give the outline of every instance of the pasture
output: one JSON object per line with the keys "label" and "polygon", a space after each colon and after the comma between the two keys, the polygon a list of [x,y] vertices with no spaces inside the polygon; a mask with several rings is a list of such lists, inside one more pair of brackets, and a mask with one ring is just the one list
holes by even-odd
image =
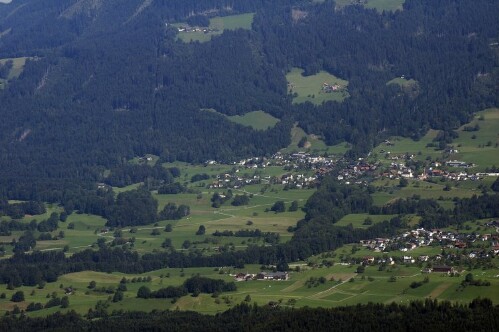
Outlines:
{"label": "pasture", "polygon": [[[311,134],[307,134],[297,123],[291,130],[291,142],[289,146],[280,150],[282,153],[286,153],[307,152],[315,154],[321,154],[321,155],[325,153],[329,155],[334,154],[338,155],[342,155],[350,148],[349,144],[345,142],[332,146],[328,146],[321,138],[316,135]],[[298,146],[303,137],[307,138],[304,146]]]}
{"label": "pasture", "polygon": [[24,69],[25,64],[27,60],[32,58],[26,57],[21,57],[17,58],[10,58],[0,59],[0,64],[4,65],[7,61],[12,60],[13,62],[13,66],[8,75],[7,80],[10,80],[14,78],[18,78],[21,74]]}
{"label": "pasture", "polygon": [[393,11],[402,10],[405,0],[369,0],[363,5],[367,8],[370,8],[375,9],[379,12],[388,11]]}
{"label": "pasture", "polygon": [[[206,32],[201,28],[190,27],[184,31],[179,31],[178,35],[178,39],[184,42],[209,42],[213,36],[221,35],[224,30],[228,30],[245,29],[250,30],[253,21],[254,13],[247,13],[245,14],[235,15],[220,17],[214,17],[210,19],[210,24]],[[183,23],[177,23],[173,25],[178,28],[181,28],[187,25]]]}
{"label": "pasture", "polygon": [[388,85],[394,84],[398,85],[402,87],[410,87],[418,83],[417,82],[417,81],[413,79],[406,79],[402,77],[398,77],[391,80],[386,83]]}
{"label": "pasture", "polygon": [[394,157],[402,158],[405,154],[414,155],[414,160],[420,160],[429,159],[433,160],[447,158],[444,160],[458,160],[475,164],[471,171],[472,173],[484,171],[486,168],[499,165],[499,109],[491,108],[477,113],[474,117],[471,122],[462,126],[456,130],[459,136],[449,145],[459,152],[445,155],[443,150],[436,149],[435,145],[439,143],[433,141],[439,132],[435,130],[429,130],[427,134],[417,141],[409,138],[395,137],[391,137],[389,142],[382,143],[373,149],[372,158],[380,161],[385,164],[391,163]]}
{"label": "pasture", "polygon": [[[216,314],[244,301],[264,305],[272,301],[284,307],[329,307],[371,302],[380,303],[406,303],[412,300],[428,298],[465,303],[479,296],[490,298],[496,305],[499,301],[499,282],[496,270],[472,270],[473,278],[490,281],[491,285],[483,287],[469,286],[462,289],[459,285],[468,271],[462,271],[460,276],[452,277],[438,273],[422,274],[418,266],[393,265],[382,271],[376,266],[366,266],[364,273],[356,273],[356,265],[348,265],[336,264],[330,267],[310,266],[301,262],[299,271],[290,272],[290,278],[286,281],[266,281],[260,280],[236,282],[237,290],[214,296],[210,294],[201,294],[196,297],[187,295],[174,301],[170,299],[136,299],[137,290],[143,285],[155,290],[169,286],[180,286],[185,279],[198,274],[205,277],[233,282],[235,273],[257,273],[261,271],[258,265],[247,265],[244,269],[222,268],[168,268],[141,274],[106,273],[86,271],[62,275],[57,282],[46,284],[43,288],[23,286],[14,290],[3,290],[5,298],[0,299],[0,314],[12,309],[15,304],[24,310],[30,302],[46,303],[52,296],[63,297],[67,287],[73,288],[75,292],[67,295],[69,299],[69,306],[66,310],[55,307],[27,313],[30,316],[44,316],[59,310],[64,311],[73,310],[85,315],[89,308],[94,308],[98,301],[102,301],[109,311],[122,309],[146,311],[171,309],[190,310],[211,314]],[[123,276],[130,281],[126,283],[123,300],[119,302],[111,302],[112,290],[117,288]],[[25,301],[14,303],[10,301],[13,293],[21,289],[25,295]],[[410,288],[411,283],[423,281],[426,276],[430,279],[417,288]],[[150,277],[150,281],[131,282],[132,278]],[[97,284],[94,289],[87,288],[92,280]]]}
{"label": "pasture", "polygon": [[348,86],[348,81],[340,79],[335,76],[324,71],[321,71],[315,75],[303,76],[304,70],[299,68],[293,68],[286,76],[288,84],[288,92],[293,95],[293,103],[296,104],[308,101],[316,105],[320,105],[324,102],[331,101],[335,101],[340,102],[349,97],[347,88]]}
{"label": "pasture", "polygon": [[250,127],[256,130],[266,130],[274,127],[280,120],[276,118],[269,114],[262,111],[253,111],[255,112],[250,112],[243,115],[228,116],[227,119],[232,122],[240,124],[244,126]]}
{"label": "pasture", "polygon": [[362,4],[364,7],[374,9],[381,13],[384,11],[391,11],[402,10],[405,0],[368,0],[364,1],[352,0],[336,0],[336,8],[340,9],[346,6],[353,5]]}
{"label": "pasture", "polygon": [[[476,164],[474,170],[481,171],[488,167],[494,166],[499,166],[499,108],[494,108],[478,112],[470,123],[463,126],[458,129],[459,138],[455,139],[452,144],[458,152],[451,158]],[[477,127],[478,131],[467,131],[466,127]]]}
{"label": "pasture", "polygon": [[265,112],[260,110],[251,112],[241,115],[228,116],[213,109],[201,109],[204,111],[214,113],[223,117],[230,121],[244,126],[253,128],[255,130],[266,130],[274,127],[280,120]]}

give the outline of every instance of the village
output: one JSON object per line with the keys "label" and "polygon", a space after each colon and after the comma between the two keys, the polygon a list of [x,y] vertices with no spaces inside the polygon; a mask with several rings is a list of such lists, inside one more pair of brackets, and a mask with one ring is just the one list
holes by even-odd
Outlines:
{"label": "village", "polygon": [[[395,251],[399,251],[404,252],[404,255],[399,257],[385,257],[376,259],[374,256],[367,256],[363,258],[361,263],[365,265],[380,264],[392,265],[396,263],[409,264],[423,263],[425,262],[437,264],[450,261],[459,260],[464,256],[468,259],[485,259],[499,255],[499,234],[474,234],[460,233],[438,230],[426,230],[422,227],[391,238],[379,238],[360,241],[360,245],[374,252],[381,253],[387,253]],[[429,246],[438,247],[442,249],[442,253],[433,256],[427,255],[410,255],[410,252],[418,248]],[[497,230],[499,221],[495,220],[488,223],[486,225]],[[458,249],[462,250],[459,254],[453,253],[445,253],[445,249]],[[424,272],[432,272],[432,267],[427,267]]]}
{"label": "village", "polygon": [[[499,177],[499,172],[472,172],[471,168],[475,165],[460,161],[452,160],[443,162],[433,161],[426,167],[417,171],[413,161],[415,155],[393,155],[388,159],[393,161],[388,165],[384,165],[379,161],[372,161],[362,158],[349,161],[342,157],[331,157],[303,152],[289,154],[277,153],[270,157],[252,157],[233,163],[234,167],[232,171],[220,174],[209,184],[208,188],[238,189],[247,185],[256,184],[283,185],[287,189],[296,189],[313,188],[323,176],[334,170],[338,181],[348,184],[354,183],[359,184],[366,183],[365,177],[372,179],[409,179],[425,181],[429,181],[433,178],[456,181],[476,181],[488,177]],[[265,175],[264,169],[274,166],[282,167],[287,173],[278,176]],[[255,170],[253,175],[243,174],[242,170]],[[215,160],[206,161],[205,166],[218,164]],[[458,172],[457,168],[463,168]]]}
{"label": "village", "polygon": [[206,33],[219,32],[220,30],[207,27],[202,27],[204,28],[198,27],[192,27],[185,25],[187,26],[182,25],[182,26],[177,27],[178,32],[190,33],[191,32],[199,32]]}

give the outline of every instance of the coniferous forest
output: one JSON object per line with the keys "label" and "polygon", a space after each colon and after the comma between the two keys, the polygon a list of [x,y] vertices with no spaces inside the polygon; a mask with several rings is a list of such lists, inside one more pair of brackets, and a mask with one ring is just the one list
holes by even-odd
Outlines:
{"label": "coniferous forest", "polygon": [[[463,226],[466,221],[499,217],[499,194],[482,188],[482,195],[456,196],[447,205],[414,195],[376,205],[371,194],[377,189],[365,183],[339,183],[337,169],[310,187],[317,190],[300,206],[304,217],[287,230],[293,234],[281,243],[279,233],[250,229],[215,231],[213,237],[263,238],[264,245],[248,241],[244,249],[207,254],[198,250],[175,250],[169,237],[163,242],[162,249],[139,253],[121,236],[123,231],[137,232],[137,227],[154,224],[151,236],[159,235],[159,221],[177,221],[192,214],[189,205],[166,202],[161,210],[151,191],[164,195],[195,193],[190,184],[216,178],[205,173],[182,178],[179,167],[162,167],[171,162],[231,164],[243,158],[269,156],[290,145],[292,128],[298,128],[330,145],[348,143],[343,162],[366,156],[374,147],[394,136],[419,140],[431,129],[440,130],[436,140],[452,141],[459,127],[471,121],[475,112],[499,105],[499,1],[489,0],[405,0],[402,10],[380,11],[359,4],[342,7],[333,1],[297,0],[16,0],[0,6],[0,218],[0,237],[10,237],[14,231],[23,234],[12,242],[12,256],[0,259],[0,284],[12,289],[57,282],[64,274],[89,271],[137,274],[168,268],[234,267],[250,264],[275,267],[275,271],[288,271],[289,265],[361,240],[394,236],[402,228],[408,229],[408,213],[413,226],[428,229]],[[325,330],[444,331],[499,330],[499,307],[487,299],[475,299],[467,305],[429,299],[401,304],[366,304],[326,309],[293,308],[272,302],[264,306],[243,303],[213,316],[191,312],[159,311],[144,313],[90,309],[85,317],[73,311],[36,318],[11,313],[0,319],[0,330],[193,330],[212,331],[259,330]],[[53,235],[72,213],[96,215],[104,219],[96,245],[70,254],[58,250],[33,251],[37,240],[63,240],[65,232]],[[349,82],[345,100],[296,103],[286,75],[299,68],[307,78],[325,72]],[[177,299],[183,296],[236,291],[236,284],[193,275],[180,286],[170,286],[153,291],[142,285],[139,299]],[[179,37],[184,23],[208,28],[211,18],[253,13],[251,28],[226,29],[205,42],[186,42]],[[263,130],[229,121],[232,116],[240,116],[260,110],[275,118],[277,123]],[[230,191],[212,194],[211,207],[217,209],[230,200],[232,208],[249,205],[254,196]],[[391,217],[357,228],[336,224],[349,214]],[[298,202],[277,201],[266,213],[297,212]],[[149,155],[159,159],[152,163],[133,163],[134,158]],[[398,78],[415,83],[409,88],[388,82]],[[45,220],[19,221],[24,217],[48,214]],[[141,187],[115,193],[116,189],[140,183]],[[46,204],[60,208],[61,213],[47,213]],[[118,235],[106,242],[104,234],[116,229]],[[206,234],[205,225],[200,225],[196,236]],[[169,223],[164,232],[173,231]]]}
{"label": "coniferous forest", "polygon": [[[251,30],[226,31],[208,43],[184,43],[176,39],[178,32],[173,23],[182,22],[193,12],[202,12],[215,8],[224,16],[225,1],[154,1],[137,13],[141,1],[106,1],[94,6],[81,1],[17,0],[0,8],[0,58],[29,57],[21,76],[13,79],[0,93],[2,120],[0,131],[1,153],[0,164],[2,196],[12,199],[56,201],[76,190],[91,190],[91,183],[103,180],[105,169],[119,168],[130,158],[148,153],[158,155],[165,161],[202,162],[209,159],[228,161],[251,155],[268,155],[289,144],[289,130],[296,121],[306,132],[320,135],[329,145],[344,141],[352,143],[351,155],[363,154],[390,134],[419,138],[430,128],[451,131],[468,120],[473,112],[497,103],[497,64],[489,44],[498,32],[498,4],[493,1],[406,1],[403,11],[380,13],[355,5],[337,11],[332,0],[319,4],[303,0],[259,1],[231,1],[230,13],[256,12]],[[292,104],[284,75],[294,67],[303,68],[308,76],[324,70],[349,81],[349,98],[342,102]],[[233,115],[262,110],[281,120],[273,129],[258,131],[229,122],[221,116],[201,109],[214,109],[223,114]],[[399,75],[416,80],[420,86],[415,94],[402,93],[401,88],[385,83]],[[302,10],[308,14],[299,20],[293,19],[292,10]]]}

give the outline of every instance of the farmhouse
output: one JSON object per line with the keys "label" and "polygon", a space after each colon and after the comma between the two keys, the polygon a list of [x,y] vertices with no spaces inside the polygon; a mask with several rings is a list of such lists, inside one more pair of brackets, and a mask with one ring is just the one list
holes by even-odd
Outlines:
{"label": "farmhouse", "polygon": [[256,279],[261,280],[288,280],[289,278],[289,274],[286,272],[260,272],[256,277]]}
{"label": "farmhouse", "polygon": [[446,274],[454,273],[455,271],[454,267],[446,266],[434,266],[432,270],[432,272],[441,273],[448,273]]}
{"label": "farmhouse", "polygon": [[446,164],[451,167],[469,167],[469,166],[466,162],[454,160],[450,161],[447,161]]}

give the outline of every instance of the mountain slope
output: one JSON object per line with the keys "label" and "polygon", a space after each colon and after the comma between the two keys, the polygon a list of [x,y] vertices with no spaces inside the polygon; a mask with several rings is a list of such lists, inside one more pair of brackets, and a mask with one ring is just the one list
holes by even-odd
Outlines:
{"label": "mountain slope", "polygon": [[[63,0],[15,0],[7,5],[0,5],[0,59],[29,57],[19,78],[10,79],[0,94],[0,174],[5,196],[23,197],[30,186],[78,180],[91,183],[102,179],[104,170],[121,164],[134,156],[149,153],[160,155],[163,160],[203,161],[209,159],[232,160],[246,156],[269,154],[289,144],[292,124],[297,121],[306,132],[316,134],[331,144],[346,140],[354,144],[354,153],[367,152],[378,141],[391,134],[419,137],[430,127],[450,131],[466,121],[473,112],[498,103],[493,84],[497,77],[495,50],[489,46],[497,37],[499,4],[493,1],[448,0],[430,4],[419,0],[406,1],[403,11],[382,14],[355,5],[335,12],[333,2],[318,4],[305,0],[253,1],[233,0],[230,6],[224,1]],[[292,105],[285,76],[294,67],[303,68],[308,76],[324,70],[348,81],[349,98],[341,103],[331,101],[317,106],[309,103]],[[238,14],[256,12],[252,30],[227,31],[206,43],[183,43],[177,40],[178,29],[172,24],[184,22],[190,17]],[[217,115],[200,110],[208,108],[230,116],[262,110],[282,120],[273,128],[262,132],[232,123]],[[386,83],[401,75],[418,82],[418,93],[407,93],[399,86]],[[293,9],[305,14],[298,20],[293,19]]]}

